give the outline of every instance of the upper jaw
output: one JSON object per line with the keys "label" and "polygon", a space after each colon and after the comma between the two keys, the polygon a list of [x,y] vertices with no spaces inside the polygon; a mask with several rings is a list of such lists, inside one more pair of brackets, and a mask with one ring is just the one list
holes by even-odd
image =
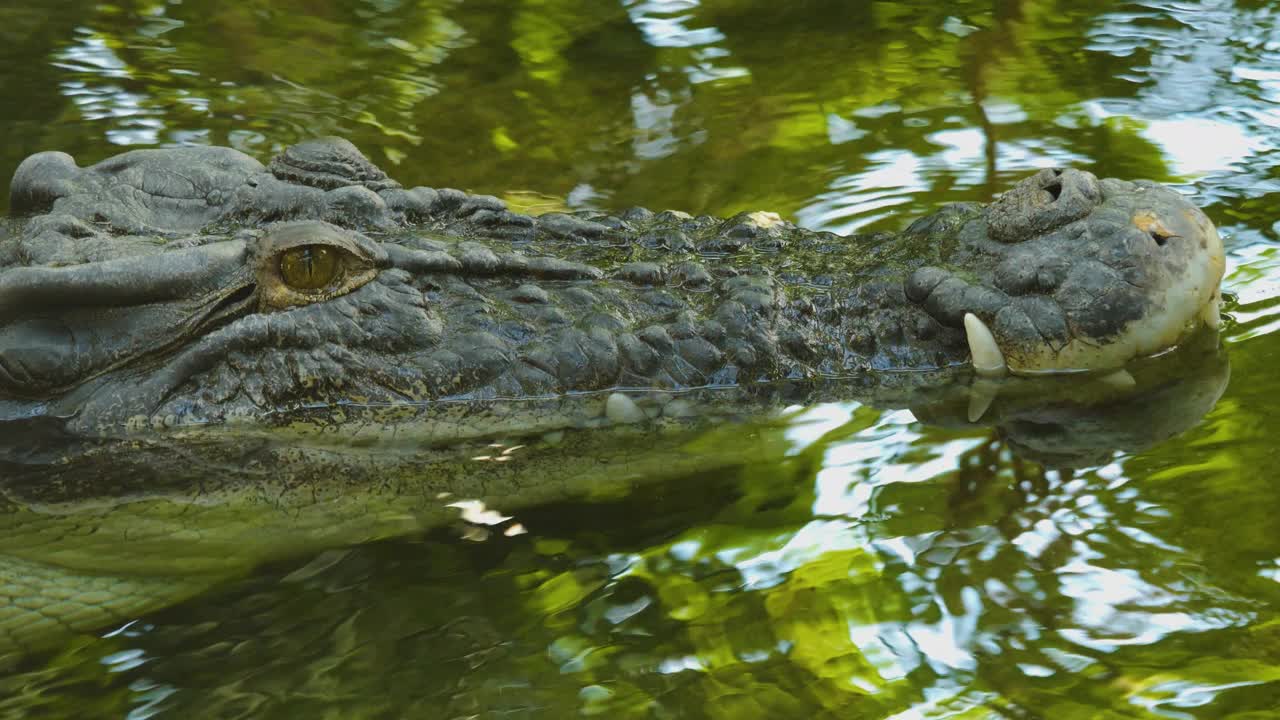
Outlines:
{"label": "upper jaw", "polygon": [[[1086,171],[1045,171],[1022,182],[959,232],[957,249],[947,260],[947,266],[922,266],[908,277],[905,288],[909,297],[946,326],[965,329],[975,367],[984,374],[1062,372],[1116,368],[1134,358],[1167,350],[1198,326],[1217,326],[1224,261],[1221,239],[1205,215],[1176,192],[1154,183],[1096,179]],[[1014,221],[1022,214],[1022,232]]]}
{"label": "upper jaw", "polygon": [[[955,251],[938,249],[938,264],[919,268],[907,279],[905,293],[943,326],[967,330],[975,365],[988,372],[1012,371],[1025,373],[1115,367],[1136,356],[1156,352],[1175,343],[1188,325],[1215,322],[1223,262],[1221,241],[1205,216],[1175,193],[1156,185],[1097,179],[1087,172],[1046,170],[1020,183],[985,210],[951,214],[951,223],[918,224],[907,230],[932,239],[955,231]],[[230,150],[193,149],[189,155],[138,151],[87,169],[77,168],[68,156],[47,153],[23,164],[13,186],[25,189],[13,206],[28,213],[53,209],[72,219],[89,210],[102,173],[109,170],[165,179],[160,184],[138,181],[137,186],[154,190],[160,208],[196,200],[170,169],[196,159],[211,168],[197,185],[212,188],[199,204],[220,218],[262,205],[263,198],[276,198],[289,216],[340,216],[348,225],[379,224],[371,221],[424,216],[428,208],[452,207],[460,192],[398,189],[354,150],[338,141],[326,140],[303,147],[266,171],[261,165]],[[437,253],[419,253],[397,248],[385,255],[366,250],[371,267],[419,268],[445,260]],[[164,224],[168,213],[120,218],[120,229]],[[476,217],[514,217],[472,197]],[[175,211],[181,222],[204,225],[206,216]],[[297,303],[267,298],[265,307],[290,308]],[[960,350],[957,331],[946,336],[946,348]],[[243,222],[262,223],[258,215],[246,215]],[[470,217],[460,206],[452,216]],[[187,225],[164,228],[173,234]]]}

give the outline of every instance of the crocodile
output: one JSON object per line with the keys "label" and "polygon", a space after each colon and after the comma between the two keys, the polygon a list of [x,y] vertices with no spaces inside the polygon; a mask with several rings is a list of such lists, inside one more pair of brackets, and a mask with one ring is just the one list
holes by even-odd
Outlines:
{"label": "crocodile", "polygon": [[[830,400],[858,400],[882,407],[947,406],[956,387],[966,387],[965,422],[985,415],[993,392],[972,390],[1005,376],[1017,409],[987,416],[1052,456],[1069,433],[1046,435],[1024,406],[1098,406],[1097,397],[1165,398],[1172,365],[1162,358],[1151,382],[1121,369],[1209,332],[1216,347],[1224,248],[1210,220],[1178,192],[1152,182],[1105,179],[1074,169],[1041,169],[989,204],[950,204],[897,232],[844,236],[804,229],[769,212],[721,218],[642,209],[520,215],[494,196],[398,184],[345,139],[322,138],[289,147],[265,165],[231,148],[193,147],[130,151],[84,168],[66,153],[40,152],[20,164],[11,183],[10,220],[0,227],[0,477],[0,592],[12,600],[0,613],[0,647],[32,648],[63,632],[92,630],[193,595],[272,559],[419,531],[486,504],[508,510],[558,499],[623,492],[633,484],[773,461],[785,454],[784,409]],[[1218,398],[1227,375],[1215,369],[1170,418],[1199,417]],[[1170,424],[1145,422],[1142,444],[1176,431]],[[740,434],[772,439],[742,447]]]}

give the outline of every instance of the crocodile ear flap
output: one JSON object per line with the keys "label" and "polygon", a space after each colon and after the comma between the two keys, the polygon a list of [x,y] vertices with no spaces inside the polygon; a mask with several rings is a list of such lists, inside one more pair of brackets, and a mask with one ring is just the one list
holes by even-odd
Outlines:
{"label": "crocodile ear flap", "polygon": [[988,226],[992,237],[1000,242],[1011,243],[1021,242],[1041,235],[1084,217],[1102,202],[1102,193],[1097,178],[1089,172],[1071,169],[1046,169],[1020,182],[995,201],[988,209]]}

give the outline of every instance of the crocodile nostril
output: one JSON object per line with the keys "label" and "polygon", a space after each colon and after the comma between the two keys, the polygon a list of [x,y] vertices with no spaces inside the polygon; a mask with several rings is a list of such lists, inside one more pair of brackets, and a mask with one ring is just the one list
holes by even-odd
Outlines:
{"label": "crocodile nostril", "polygon": [[1065,170],[1061,174],[1051,169],[1044,169],[1035,175],[1022,181],[998,198],[988,209],[988,226],[994,239],[1001,242],[1021,242],[1055,230],[1086,216],[1102,202],[1099,184],[1093,175],[1085,171]]}
{"label": "crocodile nostril", "polygon": [[1051,196],[1051,202],[1056,201],[1060,198],[1063,188],[1061,180],[1056,180],[1043,189]]}

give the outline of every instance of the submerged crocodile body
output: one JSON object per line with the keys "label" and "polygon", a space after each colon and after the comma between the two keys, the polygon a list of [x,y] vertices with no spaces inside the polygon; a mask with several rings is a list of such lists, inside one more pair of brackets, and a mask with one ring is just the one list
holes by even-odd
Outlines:
{"label": "submerged crocodile body", "polygon": [[[12,184],[10,235],[0,237],[0,500],[0,592],[21,600],[0,613],[0,645],[29,646],[51,627],[88,629],[175,601],[271,558],[414,531],[455,517],[449,499],[476,499],[508,509],[564,497],[618,492],[635,482],[777,458],[780,445],[706,444],[726,418],[758,418],[787,405],[842,398],[898,407],[936,398],[973,368],[983,375],[1112,368],[1179,343],[1198,327],[1217,325],[1223,247],[1210,221],[1178,194],[1153,183],[1100,180],[1076,170],[1038,172],[988,206],[953,204],[898,233],[846,237],[804,230],[765,212],[718,219],[669,211],[520,215],[493,197],[426,188],[403,189],[344,140],[322,139],[291,147],[266,166],[230,148],[136,150],[83,169],[62,153],[40,153],[21,164]],[[1211,406],[1226,377],[1219,372],[1192,404],[1196,416]],[[769,420],[751,431],[769,437]]]}

